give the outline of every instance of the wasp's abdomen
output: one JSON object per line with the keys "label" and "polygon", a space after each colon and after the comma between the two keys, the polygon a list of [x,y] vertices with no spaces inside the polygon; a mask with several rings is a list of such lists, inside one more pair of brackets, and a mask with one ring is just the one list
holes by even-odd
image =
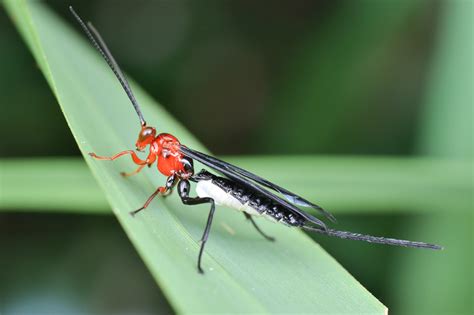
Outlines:
{"label": "wasp's abdomen", "polygon": [[201,197],[209,197],[213,198],[216,204],[226,206],[239,211],[243,211],[254,216],[263,216],[273,221],[281,222],[288,225],[295,226],[302,226],[306,220],[300,216],[291,212],[282,206],[273,202],[272,200],[248,188],[242,186],[226,178],[216,176],[212,176],[212,179],[199,181],[196,187],[197,194]]}

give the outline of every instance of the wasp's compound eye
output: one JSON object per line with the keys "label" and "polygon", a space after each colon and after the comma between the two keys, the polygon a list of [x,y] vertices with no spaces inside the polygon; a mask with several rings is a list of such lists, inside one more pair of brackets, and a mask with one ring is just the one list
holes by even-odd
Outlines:
{"label": "wasp's compound eye", "polygon": [[144,127],[140,132],[139,137],[139,141],[143,141],[150,137],[150,136],[154,137],[156,132],[154,128],[152,127]]}

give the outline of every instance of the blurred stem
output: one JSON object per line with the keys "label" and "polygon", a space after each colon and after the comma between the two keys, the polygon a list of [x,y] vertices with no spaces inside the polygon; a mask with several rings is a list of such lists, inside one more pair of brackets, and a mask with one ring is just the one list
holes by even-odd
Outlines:
{"label": "blurred stem", "polygon": [[82,159],[68,158],[48,158],[46,159],[8,159],[0,160],[0,188],[0,209],[7,210],[35,210],[57,212],[98,213],[112,213],[104,195],[89,170],[86,164]]}
{"label": "blurred stem", "polygon": [[[472,186],[468,172],[474,165],[469,162],[456,162],[432,159],[416,158],[342,157],[274,157],[225,157],[226,160],[243,167],[310,199],[315,201],[334,213],[352,213],[371,212],[376,213],[399,212],[424,212],[437,211],[464,212],[470,210],[470,193]],[[13,159],[0,161],[1,173],[1,181],[0,210],[31,210],[77,212],[82,213],[109,213],[109,207],[103,194],[88,170],[86,165],[81,159]],[[148,169],[144,172],[155,172],[155,169]],[[122,180],[135,181],[134,177]]]}
{"label": "blurred stem", "polygon": [[[474,66],[473,62],[474,50],[472,31],[474,14],[474,5],[472,1],[444,1],[438,41],[426,93],[426,100],[418,146],[419,151],[426,156],[440,156],[455,160],[472,160],[474,150],[473,133],[473,114],[474,100],[472,87],[474,82]],[[426,219],[421,226],[413,224],[405,226],[417,239],[429,239],[435,236],[446,248],[442,255],[435,258],[426,256],[414,258],[413,254],[400,256],[396,264],[399,271],[393,273],[394,291],[399,314],[472,314],[474,309],[472,304],[473,288],[472,280],[474,203],[473,197],[474,167],[465,169],[465,176],[472,187],[466,193],[468,211],[459,216],[453,215],[451,206],[445,213],[437,213]],[[406,290],[416,285],[416,291]]]}
{"label": "blurred stem", "polygon": [[472,1],[449,1],[444,3],[443,18],[439,32],[439,39],[433,60],[428,82],[424,112],[421,122],[421,130],[418,143],[420,153],[429,155],[456,158],[474,158],[474,132],[473,128],[474,110],[474,48],[473,35],[474,5]]}

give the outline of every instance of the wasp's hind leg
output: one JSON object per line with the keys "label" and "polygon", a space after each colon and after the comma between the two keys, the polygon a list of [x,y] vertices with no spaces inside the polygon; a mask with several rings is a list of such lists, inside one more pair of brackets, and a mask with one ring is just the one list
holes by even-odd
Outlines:
{"label": "wasp's hind leg", "polygon": [[201,245],[199,253],[198,258],[197,266],[200,273],[204,273],[201,264],[202,257],[206,242],[207,242],[210,231],[215,210],[215,203],[213,199],[208,197],[200,198],[202,197],[189,197],[190,185],[189,180],[181,180],[178,187],[178,191],[183,204],[190,205],[194,205],[206,203],[210,203],[211,205],[210,211],[208,217],[205,229],[201,239]]}
{"label": "wasp's hind leg", "polygon": [[245,212],[243,212],[246,218],[246,219],[250,220],[250,221],[252,224],[261,235],[266,239],[273,242],[274,240],[275,242],[275,238],[267,235],[267,234],[262,231],[256,223],[251,215]]}

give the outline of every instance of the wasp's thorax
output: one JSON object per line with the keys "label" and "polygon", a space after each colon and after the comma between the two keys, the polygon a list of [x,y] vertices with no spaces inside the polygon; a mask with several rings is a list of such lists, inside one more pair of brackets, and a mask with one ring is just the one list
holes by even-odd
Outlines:
{"label": "wasp's thorax", "polygon": [[143,125],[139,134],[136,142],[136,146],[137,150],[142,151],[155,140],[156,133],[156,129],[155,128],[144,125]]}
{"label": "wasp's thorax", "polygon": [[181,153],[179,153],[180,142],[179,141],[176,137],[170,134],[165,133],[161,133],[156,137],[156,141],[158,145],[158,154],[162,154],[165,156],[171,155],[176,156],[181,156]]}

